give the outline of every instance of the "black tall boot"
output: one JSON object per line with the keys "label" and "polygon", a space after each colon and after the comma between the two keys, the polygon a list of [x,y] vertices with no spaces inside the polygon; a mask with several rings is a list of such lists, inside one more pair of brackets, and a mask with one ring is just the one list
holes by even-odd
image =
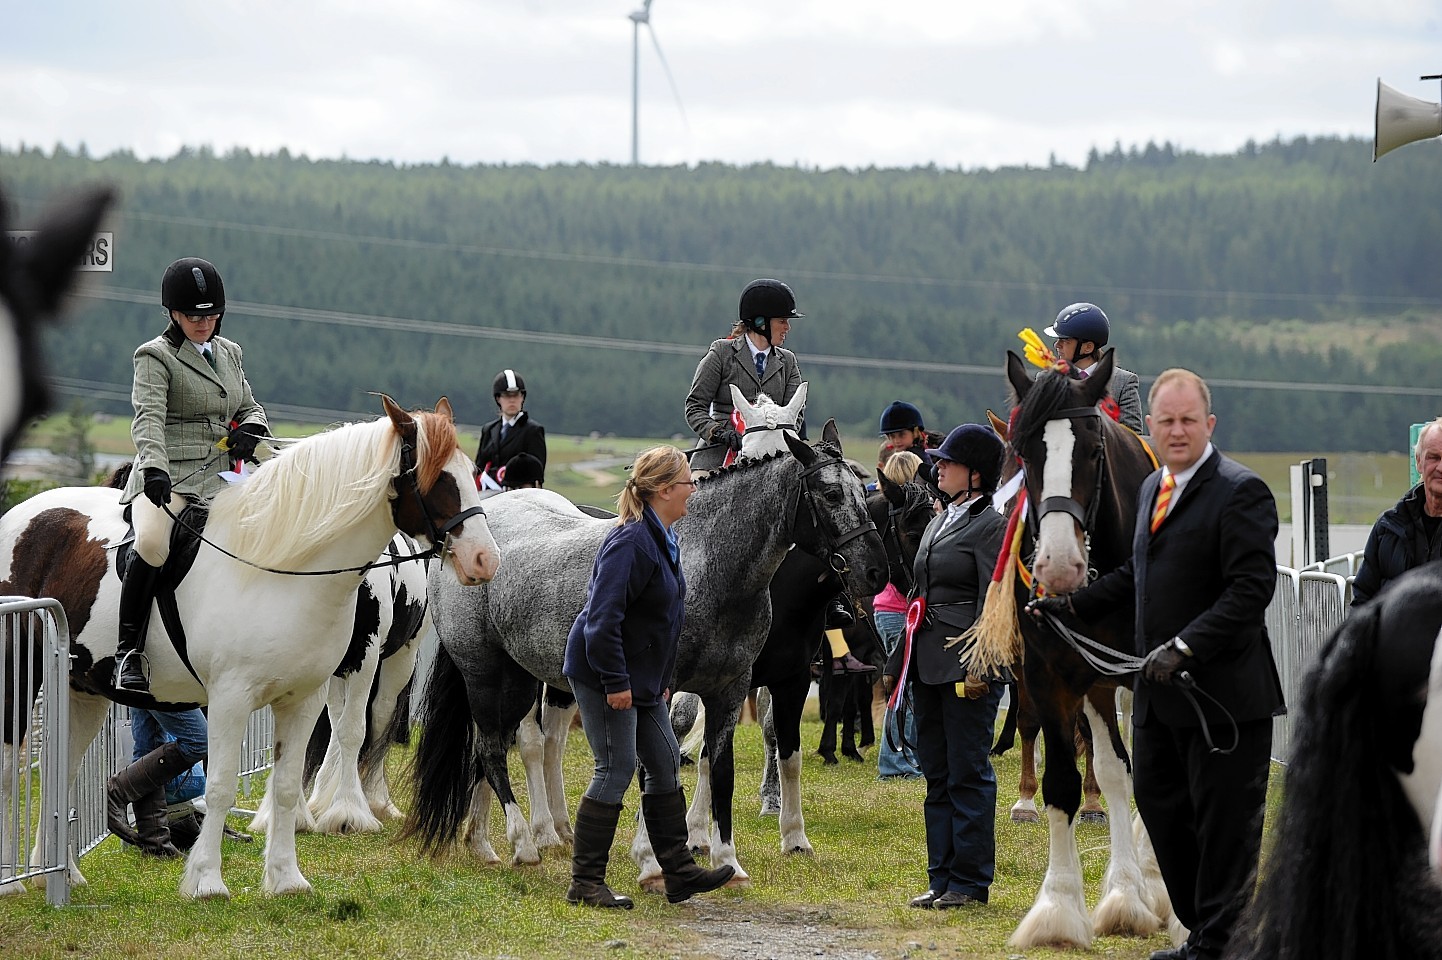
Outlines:
{"label": "black tall boot", "polygon": [[[167,822],[164,785],[185,770],[183,751],[178,743],[170,741],[155,749],[119,772],[108,781],[106,787],[107,809],[107,827],[124,841],[138,847],[144,853],[162,857],[176,857],[180,853],[171,843]],[[137,829],[132,829],[126,816],[127,804],[134,804]]]}
{"label": "black tall boot", "polygon": [[685,798],[680,788],[673,792],[660,794],[642,794],[642,811],[653,849],[663,873],[667,899],[671,904],[685,901],[695,894],[709,892],[725,885],[736,872],[730,864],[707,870],[696,864],[688,845]]}
{"label": "black tall boot", "polygon": [[119,626],[114,685],[118,689],[141,693],[149,693],[148,664],[143,652],[154,603],[155,585],[160,569],[147,563],[137,555],[133,558],[122,585],[118,611]]}
{"label": "black tall boot", "polygon": [[565,898],[572,903],[584,903],[594,907],[632,909],[634,905],[630,898],[616,894],[605,884],[605,873],[619,818],[622,808],[622,804],[608,804],[583,795],[576,813],[572,865],[572,882]]}

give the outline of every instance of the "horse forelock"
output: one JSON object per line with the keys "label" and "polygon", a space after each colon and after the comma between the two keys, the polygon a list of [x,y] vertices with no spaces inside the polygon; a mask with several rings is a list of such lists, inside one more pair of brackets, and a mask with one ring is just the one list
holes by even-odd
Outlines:
{"label": "horse forelock", "polygon": [[209,529],[228,539],[228,549],[244,559],[267,566],[285,567],[304,561],[337,532],[357,523],[386,501],[389,484],[399,471],[400,440],[388,418],[348,424],[287,444],[278,454],[261,465],[245,483],[232,485],[219,492],[212,503]]}
{"label": "horse forelock", "polygon": [[1011,432],[1010,445],[1012,453],[1021,456],[1030,443],[1036,439],[1050,419],[1059,411],[1078,404],[1078,381],[1074,381],[1059,372],[1048,370],[1039,375],[1020,403],[1020,411]]}
{"label": "horse forelock", "polygon": [[417,483],[422,494],[428,493],[444,471],[458,447],[457,432],[453,421],[439,414],[426,412],[418,412],[414,414],[417,424]]}

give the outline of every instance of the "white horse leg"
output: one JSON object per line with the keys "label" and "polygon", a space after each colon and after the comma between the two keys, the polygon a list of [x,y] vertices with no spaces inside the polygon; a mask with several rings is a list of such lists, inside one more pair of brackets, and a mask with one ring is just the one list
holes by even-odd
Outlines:
{"label": "white horse leg", "polygon": [[802,753],[798,750],[788,759],[778,761],[781,800],[779,821],[782,852],[788,854],[796,853],[814,857],[814,851],[805,832],[804,816],[801,808],[800,779],[802,767]]}
{"label": "white horse leg", "polygon": [[578,709],[574,701],[571,706],[561,708],[551,707],[543,708],[542,719],[542,729],[545,735],[544,762],[546,793],[555,830],[563,842],[571,842],[574,838],[566,802],[563,765],[565,751],[572,723]]}
{"label": "white horse leg", "polygon": [[330,721],[331,731],[323,761],[315,776],[307,806],[314,814],[322,814],[331,804],[337,791],[341,748],[337,730],[347,697],[346,680],[333,676],[326,682],[326,711]]}
{"label": "white horse leg", "polygon": [[[66,782],[73,789],[82,761],[91,743],[103,727],[110,705],[108,700],[99,697],[71,693],[69,703],[70,724],[69,741],[65,747],[68,761]],[[68,881],[72,886],[86,885],[86,881],[74,857],[75,844],[73,840],[67,853]],[[38,865],[41,859],[41,836],[38,828],[30,859],[31,865]],[[48,877],[42,876],[35,879],[34,886],[38,889],[46,888]],[[41,763],[46,749],[59,749],[60,745],[41,745]]]}
{"label": "white horse leg", "polygon": [[[263,892],[272,895],[311,892],[311,886],[299,869],[295,848],[295,814],[300,800],[304,758],[303,749],[277,750],[275,769],[267,788],[267,794],[275,793],[274,819],[266,841]],[[305,743],[313,730],[324,700],[325,689],[322,685],[306,696],[271,704],[275,720],[275,742],[279,745]],[[232,795],[235,780],[232,773]]]}
{"label": "white horse leg", "polygon": [[645,818],[638,813],[636,817],[636,827],[630,853],[639,870],[638,883],[641,889],[647,892],[661,894],[665,892],[663,871],[654,853],[645,824]]}
{"label": "white horse leg", "polygon": [[507,838],[513,849],[512,866],[538,865],[541,860],[530,826],[518,803],[503,804]]}
{"label": "white horse leg", "polygon": [[[365,833],[380,832],[382,825],[371,812],[359,778],[359,756],[365,740],[369,694],[378,661],[378,652],[372,643],[361,669],[337,682],[334,677],[321,689],[330,691],[328,707],[332,725],[330,746],[327,751],[327,762],[332,761],[330,747],[335,747],[335,759],[330,776],[330,803],[320,809],[308,806],[316,818],[316,832],[328,834]],[[337,713],[334,691],[338,684],[342,688],[341,703]]]}
{"label": "white horse leg", "polygon": [[1109,810],[1110,858],[1102,884],[1102,895],[1092,916],[1094,932],[1099,935],[1119,935],[1148,936],[1158,930],[1162,921],[1147,907],[1144,881],[1127,815],[1131,808],[1130,776],[1110,743],[1108,718],[1100,716],[1089,700],[1083,700],[1083,707],[1093,734],[1093,769]]}
{"label": "white horse leg", "polygon": [[708,853],[711,849],[710,829],[711,821],[710,815],[712,795],[710,769],[710,758],[708,754],[699,758],[697,762],[697,782],[690,805],[687,812],[688,845],[693,852]]}
{"label": "white horse leg", "polygon": [[1092,928],[1087,916],[1083,885],[1083,877],[1075,837],[1075,825],[1061,809],[1049,805],[1045,807],[1049,830],[1049,863],[1042,887],[1033,906],[1007,942],[1013,948],[1026,949],[1041,945],[1069,945],[1084,949],[1089,948],[1092,941]]}
{"label": "white horse leg", "polygon": [[[371,706],[372,747],[370,765],[361,773],[363,790],[370,809],[379,821],[402,818],[404,814],[392,801],[385,773],[385,760],[390,748],[389,737],[401,692],[414,676],[418,650],[414,639],[380,664],[375,696]],[[384,742],[376,744],[376,738],[383,738]],[[423,632],[429,621],[423,621]]]}
{"label": "white horse leg", "polygon": [[29,742],[31,733],[28,728],[23,731],[16,730],[17,743],[0,745],[0,896],[20,894],[27,889],[22,881],[13,880],[15,868],[20,866],[19,855],[23,843],[16,831],[20,828],[11,812],[12,803],[16,802],[13,786],[29,779]]}
{"label": "white horse leg", "polygon": [[[263,794],[249,825],[250,831],[254,833],[266,833],[270,830],[275,818],[275,793],[269,789]],[[299,797],[294,814],[295,832],[300,833],[317,833],[316,822],[304,797]],[[274,770],[270,776],[274,776]]]}
{"label": "white horse leg", "polygon": [[466,837],[467,848],[477,859],[486,864],[498,864],[502,861],[491,844],[489,837],[489,818],[493,795],[493,791],[486,781],[482,780],[473,787],[467,822]]}
{"label": "white horse leg", "polygon": [[564,845],[556,831],[547,787],[545,766],[545,735],[533,713],[528,713],[520,722],[517,732],[517,744],[525,772],[530,813],[530,832],[538,849],[554,848]]}
{"label": "white horse leg", "polygon": [[1144,879],[1143,896],[1148,907],[1172,937],[1174,946],[1179,946],[1188,938],[1189,932],[1176,917],[1147,831],[1139,814],[1134,814],[1132,825],[1133,836],[1138,855],[1139,868]]}
{"label": "white horse leg", "polygon": [[[221,845],[226,815],[235,801],[238,790],[238,774],[241,743],[251,709],[250,703],[212,697],[207,711],[208,733],[207,754],[206,807],[210,814],[204,818],[199,836],[187,855],[179,891],[183,896],[195,899],[231,896],[221,875]],[[285,813],[275,808],[272,800],[270,827],[285,820]],[[270,802],[276,779],[274,772],[267,787],[266,800]],[[276,743],[280,743],[280,725],[276,723]],[[291,815],[297,798],[290,797]],[[213,683],[213,690],[221,686]]]}

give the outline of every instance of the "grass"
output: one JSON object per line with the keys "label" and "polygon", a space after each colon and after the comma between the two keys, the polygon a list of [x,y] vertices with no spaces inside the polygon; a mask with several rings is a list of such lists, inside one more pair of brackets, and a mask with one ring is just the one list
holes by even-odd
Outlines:
{"label": "grass", "polygon": [[[988,906],[943,913],[909,910],[905,901],[926,887],[920,781],[877,781],[874,750],[864,763],[825,767],[813,753],[804,758],[803,805],[815,859],[780,854],[776,820],[756,815],[762,745],[757,725],[738,727],[736,826],[738,852],[753,881],[751,888],[709,894],[704,904],[667,905],[662,897],[638,892],[636,867],[626,855],[637,796],[629,794],[608,877],[617,890],[636,897],[635,911],[600,911],[570,906],[562,899],[570,876],[567,853],[548,852],[539,867],[484,866],[459,854],[437,862],[423,859],[412,844],[397,842],[395,824],[379,835],[297,838],[301,868],[316,889],[312,897],[261,897],[262,845],[224,841],[224,875],[232,900],[192,902],[179,898],[180,863],[144,860],[111,838],[81,862],[90,885],[74,889],[71,908],[53,910],[38,890],[0,901],[0,941],[8,958],[164,958],[168,960],[371,957],[418,958],[520,957],[565,960],[602,956],[620,959],[704,956],[697,908],[737,921],[791,918],[816,938],[818,956],[832,928],[846,928],[849,947],[886,959],[911,955],[917,948],[946,957],[1018,957],[1004,943],[1031,904],[1046,868],[1046,828],[1011,823],[1005,813],[1017,797],[1017,751],[998,761],[997,877]],[[1077,829],[1090,902],[1094,904],[1107,854],[1106,827],[1081,823]],[[1091,952],[1108,958],[1142,958],[1170,944],[1160,935],[1146,939],[1098,938]],[[589,776],[590,755],[579,733],[570,739],[565,762],[572,811]],[[496,812],[492,814],[492,839],[502,857],[509,855]],[[400,751],[393,751],[392,785],[404,799]],[[803,728],[803,744],[817,744],[821,727],[812,717]],[[1026,952],[1033,959],[1076,955],[1043,948]],[[520,789],[524,781],[514,762],[512,775]]]}

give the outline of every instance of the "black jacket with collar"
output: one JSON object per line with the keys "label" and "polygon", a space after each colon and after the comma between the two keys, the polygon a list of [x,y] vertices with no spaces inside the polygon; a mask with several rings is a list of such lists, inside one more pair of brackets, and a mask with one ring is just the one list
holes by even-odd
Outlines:
{"label": "black jacket with collar", "polygon": [[1371,530],[1364,550],[1363,559],[1354,580],[1352,606],[1356,607],[1375,597],[1390,582],[1412,568],[1433,560],[1442,559],[1442,523],[1429,538],[1425,517],[1425,492],[1420,484],[1411,490],[1394,506],[1381,515]]}
{"label": "black jacket with collar", "polygon": [[495,480],[497,471],[518,453],[525,452],[537,458],[544,468],[547,459],[544,427],[530,420],[529,413],[523,410],[517,417],[515,425],[508,431],[503,442],[501,438],[502,419],[498,418],[488,423],[482,428],[480,441],[475,459],[478,471],[488,472]]}

